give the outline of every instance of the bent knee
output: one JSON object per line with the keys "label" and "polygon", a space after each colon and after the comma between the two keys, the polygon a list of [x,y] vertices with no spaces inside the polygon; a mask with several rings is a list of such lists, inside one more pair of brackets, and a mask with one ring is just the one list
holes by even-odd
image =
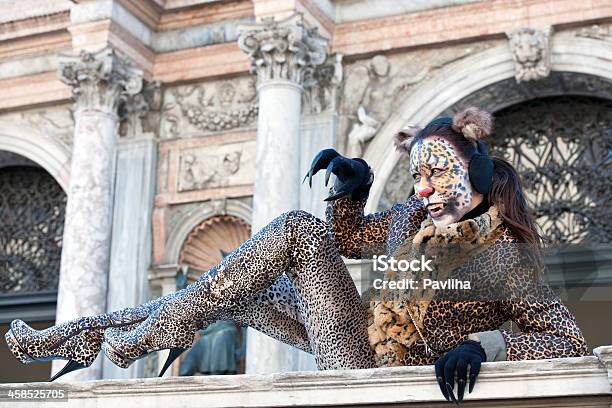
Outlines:
{"label": "bent knee", "polygon": [[302,210],[292,210],[285,213],[286,221],[291,227],[300,233],[304,233],[312,235],[326,235],[328,230],[328,226],[326,222],[306,211]]}

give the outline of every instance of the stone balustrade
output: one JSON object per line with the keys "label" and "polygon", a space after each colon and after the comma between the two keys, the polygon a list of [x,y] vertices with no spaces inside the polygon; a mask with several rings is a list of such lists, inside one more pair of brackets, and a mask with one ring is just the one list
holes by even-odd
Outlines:
{"label": "stone balustrade", "polygon": [[[95,408],[134,406],[156,408],[197,406],[226,407],[343,406],[403,406],[408,403],[412,407],[448,406],[440,393],[435,379],[433,366],[420,366],[338,371],[294,372],[271,374],[155,378],[120,380],[102,380],[83,382],[61,383],[0,384],[0,407],[16,406],[4,397],[10,389],[65,389],[69,398],[63,407]],[[484,363],[474,393],[466,395],[463,405],[478,407],[566,407],[570,406],[609,407],[612,402],[612,379],[609,375],[612,346],[602,346],[595,350],[595,356],[534,361]],[[58,407],[57,402],[39,401],[38,407]]]}

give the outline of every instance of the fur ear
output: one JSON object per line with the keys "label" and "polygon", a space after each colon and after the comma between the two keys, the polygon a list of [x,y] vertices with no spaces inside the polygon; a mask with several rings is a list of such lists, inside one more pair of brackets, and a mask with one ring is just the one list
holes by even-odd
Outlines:
{"label": "fur ear", "polygon": [[409,126],[402,129],[394,135],[394,144],[397,150],[401,153],[406,154],[410,154],[410,146],[412,142],[418,133],[422,129],[417,126]]}
{"label": "fur ear", "polygon": [[493,129],[494,119],[492,114],[476,107],[469,107],[456,113],[453,118],[453,130],[462,133],[467,139],[475,141],[484,139],[490,135]]}

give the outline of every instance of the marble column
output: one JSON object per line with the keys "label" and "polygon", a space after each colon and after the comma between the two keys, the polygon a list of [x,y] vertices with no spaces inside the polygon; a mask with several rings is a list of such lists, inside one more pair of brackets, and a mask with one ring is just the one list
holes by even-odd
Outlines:
{"label": "marble column", "polygon": [[[118,111],[124,99],[141,91],[143,82],[143,72],[120,58],[109,48],[97,53],[82,52],[79,56],[64,56],[60,61],[58,72],[61,80],[72,87],[75,100],[75,123],[70,182],[66,212],[60,273],[56,321],[60,323],[78,317],[105,313],[107,292],[113,205],[113,160],[117,141],[119,120]],[[69,380],[85,380],[102,378],[101,356],[90,368],[69,374],[65,378]],[[64,363],[58,360],[53,365],[54,372]]]}
{"label": "marble column", "polygon": [[[282,212],[299,208],[301,179],[300,168],[300,119],[304,79],[319,65],[325,61],[328,42],[313,29],[305,28],[302,15],[298,14],[281,21],[267,18],[256,24],[241,26],[238,45],[251,58],[252,72],[257,75],[259,108],[257,133],[256,176],[253,204],[252,232],[256,232]],[[246,373],[263,373],[296,370],[296,355],[291,348],[249,328],[247,342]]]}

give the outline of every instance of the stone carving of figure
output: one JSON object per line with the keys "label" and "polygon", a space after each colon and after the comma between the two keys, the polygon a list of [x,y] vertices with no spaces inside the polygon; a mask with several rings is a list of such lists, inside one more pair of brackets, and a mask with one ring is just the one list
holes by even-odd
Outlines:
{"label": "stone carving of figure", "polygon": [[355,68],[346,79],[346,91],[345,93],[349,109],[356,105],[357,121],[353,125],[348,135],[347,154],[351,157],[361,157],[365,144],[371,140],[391,113],[391,107],[398,94],[408,86],[417,83],[426,76],[428,70],[425,66],[417,73],[413,75],[406,75],[392,74],[392,68],[389,59],[383,55],[377,55],[371,59],[369,66],[362,65]]}
{"label": "stone carving of figure", "polygon": [[550,72],[550,34],[534,28],[523,28],[507,33],[515,64],[515,77],[518,82],[523,82],[536,80],[544,78],[548,76]]}

